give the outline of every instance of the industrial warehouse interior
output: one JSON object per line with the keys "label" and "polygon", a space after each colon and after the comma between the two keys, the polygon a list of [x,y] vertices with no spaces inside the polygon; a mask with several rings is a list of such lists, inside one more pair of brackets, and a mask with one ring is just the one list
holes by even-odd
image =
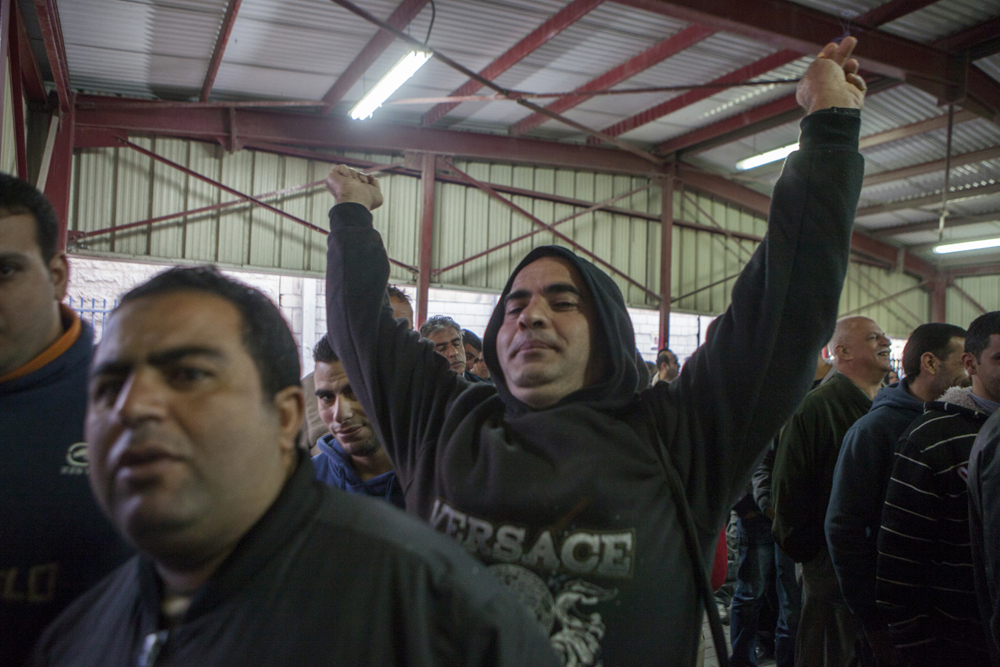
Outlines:
{"label": "industrial warehouse interior", "polygon": [[[1000,666],[1000,553],[995,541],[1000,523],[1000,416],[1000,287],[1000,0],[0,0],[0,173],[0,485],[0,541],[0,665],[363,664]],[[266,406],[222,438],[229,402],[223,370],[194,327],[209,318],[222,346],[231,324]],[[153,347],[186,335],[203,357],[181,382],[165,371]],[[349,600],[357,613],[326,655],[301,614],[337,618]],[[341,506],[340,492],[307,502],[297,480],[310,455],[319,481],[378,502]],[[295,580],[322,541],[339,571]],[[950,534],[907,532],[906,515],[960,528],[961,553]],[[371,532],[332,535],[306,523],[295,496],[325,530],[347,515]],[[930,416],[967,421],[921,446]],[[270,460],[249,443],[269,438],[286,468],[268,477]],[[895,496],[904,486],[942,505]],[[194,534],[215,551],[183,551]],[[200,442],[230,443],[199,459]],[[542,265],[562,278],[534,284]],[[936,578],[943,562],[969,571]],[[206,536],[227,534],[225,550]]]}

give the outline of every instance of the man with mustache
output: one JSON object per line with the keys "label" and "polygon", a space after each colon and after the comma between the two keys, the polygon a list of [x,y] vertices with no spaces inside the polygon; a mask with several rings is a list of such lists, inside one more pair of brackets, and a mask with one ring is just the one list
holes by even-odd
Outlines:
{"label": "man with mustache", "polygon": [[621,291],[606,273],[561,246],[536,247],[514,268],[485,332],[483,352],[495,385],[466,383],[430,345],[399,334],[379,299],[390,273],[386,253],[369,211],[383,203],[377,180],[341,166],[333,169],[326,182],[339,203],[331,210],[327,269],[329,337],[406,490],[406,509],[454,538],[523,596],[565,661],[577,665],[694,664],[703,614],[698,593],[708,588],[704,573],[724,516],[748,480],[751,465],[809,387],[818,352],[831,334],[848,259],[849,235],[864,170],[857,143],[864,86],[849,55],[856,41],[848,37],[841,46],[829,44],[800,82],[799,100],[811,114],[802,122],[801,151],[790,156],[774,192],[768,235],[735,285],[731,308],[711,325],[706,344],[688,360],[678,380],[637,392],[634,333]]}
{"label": "man with mustache", "polygon": [[91,370],[86,428],[91,486],[103,510],[141,552],[72,604],[46,632],[36,650],[34,665],[141,667],[156,665],[355,666],[382,665],[554,665],[555,658],[543,634],[506,590],[479,574],[481,566],[450,541],[382,502],[336,491],[317,482],[305,449],[296,446],[304,406],[296,342],[276,306],[263,294],[208,267],[169,270],[127,293],[108,321]]}
{"label": "man with mustache", "polygon": [[772,531],[780,547],[795,561],[802,564],[802,606],[796,641],[795,664],[800,667],[849,665],[854,656],[855,629],[851,613],[844,602],[830,558],[824,534],[824,524],[836,463],[845,434],[854,423],[867,413],[889,367],[891,344],[876,322],[866,317],[849,317],[839,321],[829,345],[836,373],[807,395],[789,422],[782,430],[775,456],[772,484],[775,516]]}
{"label": "man with mustache", "polygon": [[972,381],[972,387],[952,387],[935,401],[925,404],[925,412],[913,421],[899,440],[883,507],[881,528],[878,534],[877,599],[893,644],[914,667],[953,665],[985,667],[992,662],[977,602],[970,537],[969,508],[969,459],[977,434],[1000,405],[1000,311],[993,311],[976,318],[968,327],[962,361]]}

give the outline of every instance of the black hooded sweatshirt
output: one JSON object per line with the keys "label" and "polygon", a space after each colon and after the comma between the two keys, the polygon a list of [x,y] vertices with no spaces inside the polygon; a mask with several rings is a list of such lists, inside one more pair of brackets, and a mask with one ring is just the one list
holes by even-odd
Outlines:
{"label": "black hooded sweatshirt", "polygon": [[683,479],[707,566],[724,516],[746,484],[756,458],[809,389],[820,348],[831,337],[848,260],[851,227],[863,177],[863,161],[858,151],[859,114],[825,110],[802,120],[801,150],[789,157],[773,195],[768,234],[733,287],[732,306],[710,326],[706,343],[689,360],[677,381],[636,392],[633,331],[620,289],[604,272],[562,247],[546,246],[531,251],[513,273],[503,296],[522,267],[544,255],[565,258],[580,272],[596,311],[595,353],[605,358],[605,378],[542,410],[533,410],[509,394],[498,360],[495,341],[503,318],[502,298],[484,337],[484,355],[496,385],[470,385],[450,371],[446,360],[395,320],[383,299],[389,274],[388,258],[370,213],[360,204],[344,203],[331,209],[327,288],[329,336],[354,390],[374,425],[404,488],[407,510],[459,541],[495,575],[518,590],[569,665],[694,665],[702,618],[690,557],[666,480],[662,450]]}

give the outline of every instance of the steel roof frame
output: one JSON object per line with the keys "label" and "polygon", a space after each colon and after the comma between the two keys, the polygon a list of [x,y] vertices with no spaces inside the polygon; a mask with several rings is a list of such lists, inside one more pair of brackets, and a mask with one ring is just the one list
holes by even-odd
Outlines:
{"label": "steel roof frame", "polygon": [[229,41],[242,0],[229,0],[221,25],[205,77],[199,98],[203,102],[207,102],[220,67],[224,53]]}
{"label": "steel roof frame", "polygon": [[[574,0],[480,71],[478,76],[492,81],[570,26],[601,4],[605,0]],[[423,116],[422,125],[426,126],[433,125],[461,103],[446,102],[435,105]],[[449,96],[458,97],[472,95],[479,91],[484,85],[478,80],[471,77],[467,82],[455,89]]]}

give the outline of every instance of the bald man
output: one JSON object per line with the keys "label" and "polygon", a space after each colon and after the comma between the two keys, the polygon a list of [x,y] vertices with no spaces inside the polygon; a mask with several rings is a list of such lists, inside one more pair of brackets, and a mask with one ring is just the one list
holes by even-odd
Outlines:
{"label": "bald man", "polygon": [[796,643],[796,666],[847,665],[854,659],[855,628],[853,618],[842,597],[824,534],[824,524],[836,464],[845,434],[856,421],[867,413],[886,373],[890,368],[890,342],[877,323],[867,317],[850,317],[838,321],[829,349],[836,372],[824,383],[809,393],[782,432],[776,454],[772,483],[775,517],[772,530],[781,548],[802,566],[802,608]]}

